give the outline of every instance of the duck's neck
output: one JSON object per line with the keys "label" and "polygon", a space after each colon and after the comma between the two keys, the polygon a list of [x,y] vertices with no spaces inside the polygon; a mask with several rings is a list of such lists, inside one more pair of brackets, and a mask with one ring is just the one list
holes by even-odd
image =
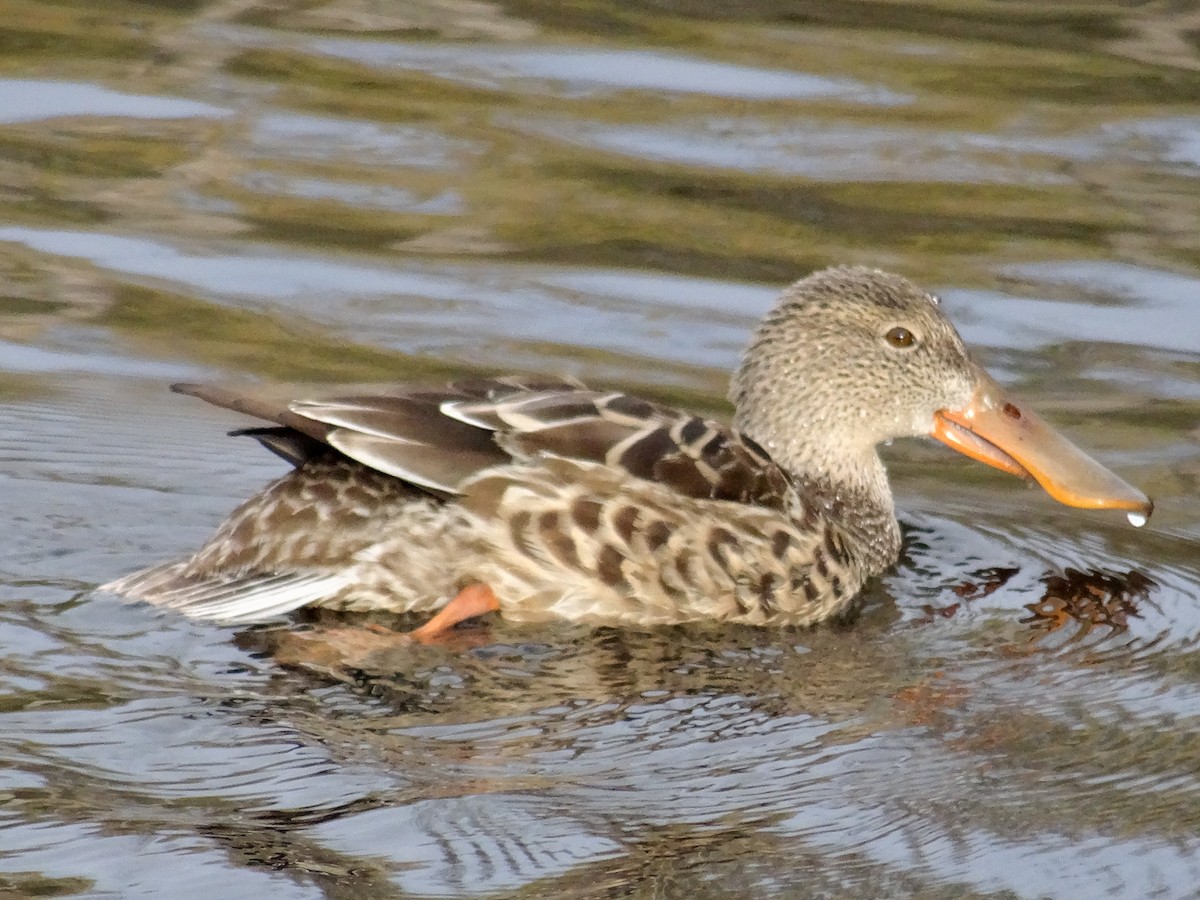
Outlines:
{"label": "duck's neck", "polygon": [[894,502],[884,466],[878,456],[874,452],[869,479],[835,480],[826,473],[818,474],[790,470],[801,504],[813,504],[824,518],[840,527],[848,538],[847,545],[869,575],[879,575],[896,561],[901,547],[901,535],[895,513]]}
{"label": "duck's neck", "polygon": [[755,433],[754,420],[741,416],[734,426],[765,448],[775,462],[789,474],[797,489],[800,505],[799,516],[804,517],[809,505],[815,507],[821,517],[841,528],[849,539],[848,544],[867,572],[872,575],[881,573],[895,562],[900,550],[901,536],[895,513],[894,501],[885,466],[872,445],[856,452],[840,440],[830,440],[824,447],[810,442],[764,439]]}

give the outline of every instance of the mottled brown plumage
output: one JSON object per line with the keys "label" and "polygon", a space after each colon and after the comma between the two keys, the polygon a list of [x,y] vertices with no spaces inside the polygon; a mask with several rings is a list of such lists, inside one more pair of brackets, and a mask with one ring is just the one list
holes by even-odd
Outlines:
{"label": "mottled brown plumage", "polygon": [[1113,496],[1082,496],[1087,505],[1137,507],[1146,499],[1092,463],[1071,457],[1042,479],[1041,458],[989,442],[996,426],[974,429],[970,416],[992,417],[997,395],[931,297],[898,276],[861,268],[836,268],[815,274],[791,287],[759,327],[732,386],[735,420],[729,426],[627,395],[556,378],[476,378],[441,388],[362,389],[322,397],[273,388],[178,385],[174,389],[274,424],[237,432],[253,436],[296,467],[236,510],[193,557],[130,575],[104,587],[112,592],[226,622],[249,622],[311,604],[350,610],[433,611],[472,583],[490,586],[505,618],[524,621],[557,618],[593,623],[653,625],[712,619],[764,625],[814,623],[844,610],[868,579],[891,566],[901,546],[890,489],[874,445],[892,437],[932,433],[975,457],[1070,493],[1072,476]]}

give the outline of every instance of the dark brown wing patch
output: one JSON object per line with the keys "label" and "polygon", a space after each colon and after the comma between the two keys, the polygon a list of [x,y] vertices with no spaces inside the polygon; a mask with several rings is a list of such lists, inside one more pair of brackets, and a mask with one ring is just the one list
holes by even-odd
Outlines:
{"label": "dark brown wing patch", "polygon": [[636,477],[660,483],[689,498],[726,500],[784,510],[791,494],[790,480],[759,446],[745,440],[726,426],[624,394],[573,391],[570,399],[533,395],[512,395],[493,404],[453,403],[448,413],[497,428],[496,441],[519,459],[543,453],[602,463],[623,470]]}
{"label": "dark brown wing patch", "polygon": [[762,449],[721,424],[688,415],[641,398],[613,392],[592,391],[571,380],[532,376],[466,379],[441,390],[399,386],[348,390],[342,395],[323,398],[277,387],[178,384],[173,389],[275,423],[278,427],[246,431],[296,466],[322,455],[324,447],[439,496],[455,495],[464,481],[493,466],[551,456],[605,464],[693,498],[724,500],[784,510],[793,491],[787,477]]}

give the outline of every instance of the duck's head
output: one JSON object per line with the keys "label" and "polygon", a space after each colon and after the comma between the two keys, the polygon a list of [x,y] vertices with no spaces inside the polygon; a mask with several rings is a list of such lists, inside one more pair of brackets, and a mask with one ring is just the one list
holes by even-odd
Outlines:
{"label": "duck's head", "polygon": [[900,276],[862,267],[838,267],[816,272],[787,289],[759,326],[731,388],[736,427],[765,447],[782,466],[801,476],[838,486],[888,492],[875,448],[878,443],[898,437],[931,436],[969,456],[1013,474],[1036,479],[1056,500],[1077,507],[1122,509],[1147,517],[1154,506],[1143,494],[1079,450],[1021,402],[1009,396],[972,358],[934,297]]}

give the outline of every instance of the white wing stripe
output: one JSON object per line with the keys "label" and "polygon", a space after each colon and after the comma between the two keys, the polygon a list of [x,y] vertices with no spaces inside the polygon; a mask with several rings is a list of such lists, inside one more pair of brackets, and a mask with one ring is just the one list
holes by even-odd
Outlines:
{"label": "white wing stripe", "polygon": [[282,575],[242,579],[226,582],[201,582],[165,592],[155,599],[156,605],[175,609],[192,618],[205,619],[231,624],[245,624],[257,622],[287,613],[328,597],[347,587],[352,582],[347,572],[326,574]]}

